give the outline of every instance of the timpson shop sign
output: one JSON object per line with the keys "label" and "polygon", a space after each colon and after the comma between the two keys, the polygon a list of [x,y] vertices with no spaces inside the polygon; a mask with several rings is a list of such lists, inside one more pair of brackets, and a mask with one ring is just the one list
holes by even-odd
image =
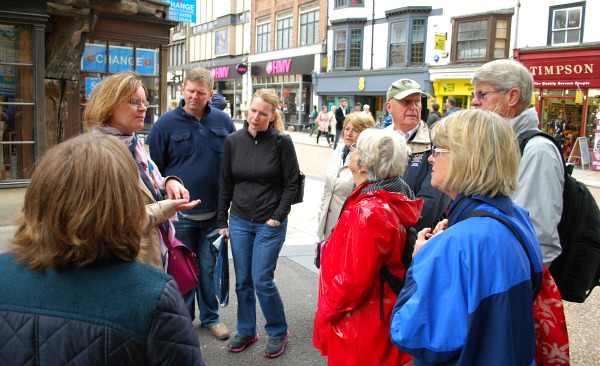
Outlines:
{"label": "timpson shop sign", "polygon": [[557,88],[596,87],[600,87],[600,58],[584,58],[577,60],[544,61],[536,60],[520,60],[530,71],[534,79],[535,87],[546,88]]}

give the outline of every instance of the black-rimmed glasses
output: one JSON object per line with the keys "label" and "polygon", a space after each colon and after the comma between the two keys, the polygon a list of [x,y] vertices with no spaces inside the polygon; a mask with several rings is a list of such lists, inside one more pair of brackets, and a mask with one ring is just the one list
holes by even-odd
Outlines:
{"label": "black-rimmed glasses", "polygon": [[505,92],[505,90],[499,89],[497,90],[493,90],[485,92],[479,91],[473,92],[471,93],[472,99],[484,100],[482,99],[484,99],[486,95],[493,93],[501,93]]}

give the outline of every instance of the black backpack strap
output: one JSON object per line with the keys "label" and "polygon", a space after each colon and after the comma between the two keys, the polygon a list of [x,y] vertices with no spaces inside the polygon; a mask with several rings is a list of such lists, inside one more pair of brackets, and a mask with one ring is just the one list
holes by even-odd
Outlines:
{"label": "black backpack strap", "polygon": [[522,133],[518,136],[519,146],[522,155],[527,144],[532,137],[540,136],[544,137],[552,142],[556,147],[563,164],[564,174],[565,178],[572,173],[572,166],[567,168],[566,162],[562,153],[562,149],[560,145],[556,139],[551,135],[545,132],[538,130],[527,130]]}
{"label": "black backpack strap", "polygon": [[470,212],[464,216],[460,218],[459,222],[467,219],[473,217],[490,217],[495,219],[503,224],[515,235],[518,240],[528,259],[530,266],[533,295],[532,296],[534,301],[539,289],[537,288],[535,278],[534,280],[535,274],[534,267],[528,250],[522,237],[520,234],[509,221],[500,216],[488,211],[484,210],[476,210]]}
{"label": "black backpack strap", "polygon": [[[383,313],[384,285],[386,281],[397,296],[405,285],[405,278],[398,277],[392,274],[387,266],[382,266],[379,271],[380,279],[380,320],[383,320]],[[412,262],[412,255],[417,237],[417,230],[413,227],[406,228],[406,236],[405,245],[402,254],[401,261],[405,269],[405,275]]]}

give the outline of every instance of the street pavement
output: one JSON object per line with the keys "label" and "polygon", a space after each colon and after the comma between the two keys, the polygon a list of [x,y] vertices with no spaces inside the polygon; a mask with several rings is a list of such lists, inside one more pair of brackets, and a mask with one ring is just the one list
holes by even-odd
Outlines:
{"label": "street pavement", "polygon": [[[226,350],[226,341],[216,340],[207,329],[198,325],[198,320],[194,321],[201,344],[201,349],[207,365],[326,365],[326,360],[312,345],[313,321],[317,303],[318,272],[313,263],[316,236],[317,218],[323,187],[323,177],[332,149],[327,147],[324,135],[320,145],[316,146],[316,136],[310,137],[307,132],[288,132],[294,141],[301,169],[306,175],[304,202],[292,206],[292,210],[288,218],[288,229],[286,241],[280,255],[275,276],[277,285],[281,293],[291,334],[284,354],[276,359],[267,359],[262,356],[267,339],[264,329],[264,318],[257,303],[257,321],[260,340],[237,355]],[[600,365],[600,289],[596,290],[584,304],[564,302],[569,330],[572,365]],[[235,330],[237,305],[235,291],[235,277],[233,273],[233,263],[230,262],[231,279],[230,302],[228,306],[221,309],[221,318],[234,336]],[[591,188],[596,194],[600,193],[600,172],[578,169],[572,174]],[[4,251],[15,228],[10,221],[0,219],[0,240],[0,252]],[[17,198],[11,198],[11,203],[15,206],[9,216],[15,216],[20,210]],[[239,129],[242,124],[236,123]]]}

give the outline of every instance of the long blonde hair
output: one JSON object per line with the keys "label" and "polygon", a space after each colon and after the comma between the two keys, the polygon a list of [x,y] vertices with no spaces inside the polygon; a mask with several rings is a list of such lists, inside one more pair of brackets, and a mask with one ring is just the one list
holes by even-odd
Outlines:
{"label": "long blonde hair", "polygon": [[278,110],[279,104],[279,98],[273,89],[264,89],[264,88],[256,91],[253,98],[260,98],[264,101],[272,105],[272,111],[274,115],[273,121],[269,123],[273,126],[272,127],[280,132],[285,132],[285,126],[280,114]]}
{"label": "long blonde hair", "polygon": [[40,161],[32,177],[26,193],[22,213],[17,231],[11,241],[16,244],[11,250],[17,259],[35,270],[60,267],[81,267],[103,259],[117,258],[127,261],[134,261],[140,249],[140,241],[146,221],[146,214],[143,194],[139,187],[139,172],[130,152],[118,139],[109,135],[86,133],[60,143],[50,149]]}

